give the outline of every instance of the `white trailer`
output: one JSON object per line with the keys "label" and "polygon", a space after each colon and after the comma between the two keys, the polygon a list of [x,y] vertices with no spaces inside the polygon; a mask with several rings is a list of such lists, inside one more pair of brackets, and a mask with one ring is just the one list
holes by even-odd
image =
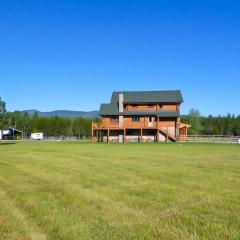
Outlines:
{"label": "white trailer", "polygon": [[31,133],[30,139],[31,138],[33,140],[43,140],[43,133]]}
{"label": "white trailer", "polygon": [[0,140],[2,140],[3,136],[3,132],[4,131],[0,130]]}

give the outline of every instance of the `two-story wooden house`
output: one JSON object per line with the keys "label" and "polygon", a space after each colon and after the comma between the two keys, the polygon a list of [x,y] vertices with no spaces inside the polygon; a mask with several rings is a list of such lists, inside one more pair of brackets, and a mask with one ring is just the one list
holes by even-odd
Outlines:
{"label": "two-story wooden house", "polygon": [[186,139],[189,125],[183,124],[180,123],[180,106],[183,101],[182,95],[180,91],[125,91],[123,92],[113,92],[112,95],[111,102],[107,104],[101,104],[100,110],[101,122],[92,122],[92,137],[93,141],[114,142],[154,142],[171,141],[173,142]]}

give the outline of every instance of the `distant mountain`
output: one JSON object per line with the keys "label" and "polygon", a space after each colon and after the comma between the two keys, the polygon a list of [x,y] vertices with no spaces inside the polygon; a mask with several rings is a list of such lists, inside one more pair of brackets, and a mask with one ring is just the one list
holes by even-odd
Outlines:
{"label": "distant mountain", "polygon": [[42,112],[37,110],[25,110],[20,112],[23,113],[27,113],[31,116],[36,112],[37,112],[39,116],[44,117],[49,117],[56,116],[73,118],[77,117],[94,118],[95,118],[99,116],[99,112],[97,111],[78,111],[62,110],[58,110],[46,112]]}

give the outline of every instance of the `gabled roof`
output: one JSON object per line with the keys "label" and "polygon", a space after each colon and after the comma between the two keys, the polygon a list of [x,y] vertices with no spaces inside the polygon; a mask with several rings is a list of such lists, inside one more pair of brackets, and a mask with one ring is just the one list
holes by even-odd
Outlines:
{"label": "gabled roof", "polygon": [[[174,91],[136,91],[122,92],[123,93],[124,97],[124,103],[182,103],[183,101],[182,95],[180,91],[178,90]],[[117,97],[120,92],[113,92],[113,95],[117,94]]]}
{"label": "gabled roof", "polygon": [[[162,103],[182,103],[183,101],[181,91],[177,90],[173,90],[175,91],[132,91],[114,92],[112,93],[111,102],[108,104],[101,104],[100,111],[100,115],[119,115],[118,105],[118,101],[119,95],[121,92],[123,95],[123,102],[125,103],[138,104],[143,103],[141,104]],[[160,111],[162,115],[164,111]]]}
{"label": "gabled roof", "polygon": [[101,104],[99,114],[102,115],[118,115],[119,111],[118,112],[118,107],[114,105],[116,104],[109,104],[103,103],[105,104]]}
{"label": "gabled roof", "polygon": [[10,127],[8,128],[15,132],[22,133],[24,132],[22,131],[12,127]]}

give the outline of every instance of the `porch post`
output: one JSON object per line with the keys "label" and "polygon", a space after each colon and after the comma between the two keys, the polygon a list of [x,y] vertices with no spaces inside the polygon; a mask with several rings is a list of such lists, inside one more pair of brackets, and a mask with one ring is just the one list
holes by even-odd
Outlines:
{"label": "porch post", "polygon": [[107,142],[109,145],[110,140],[109,142],[109,134],[110,130],[108,128],[107,130]]}
{"label": "porch post", "polygon": [[124,133],[123,142],[125,145],[126,141],[126,129],[124,127]]}
{"label": "porch post", "polygon": [[97,133],[98,138],[97,136],[97,142],[101,141],[100,140],[100,130],[98,130],[98,135]]}
{"label": "porch post", "polygon": [[91,141],[93,144],[93,133],[94,135],[93,128],[93,121],[91,124]]}
{"label": "porch post", "polygon": [[159,117],[157,117],[157,142],[159,142]]}
{"label": "porch post", "polygon": [[179,136],[180,132],[179,134],[180,124],[180,117],[178,117],[176,121],[178,121],[176,123],[177,127],[176,134],[176,140],[179,141]]}
{"label": "porch post", "polygon": [[167,140],[166,138],[167,142],[169,139],[168,135],[169,137],[168,126],[167,129]]}

